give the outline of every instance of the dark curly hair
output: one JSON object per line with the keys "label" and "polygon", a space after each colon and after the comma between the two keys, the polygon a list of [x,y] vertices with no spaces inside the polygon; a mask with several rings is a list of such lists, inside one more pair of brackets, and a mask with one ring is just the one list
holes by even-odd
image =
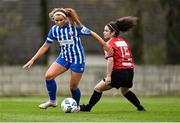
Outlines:
{"label": "dark curly hair", "polygon": [[126,32],[130,30],[128,29],[131,29],[135,24],[136,26],[138,18],[133,16],[125,16],[127,17],[123,17],[116,20],[117,21],[112,21],[107,24],[107,25],[110,29],[111,31],[115,31],[115,36],[118,36],[120,31],[122,32]]}

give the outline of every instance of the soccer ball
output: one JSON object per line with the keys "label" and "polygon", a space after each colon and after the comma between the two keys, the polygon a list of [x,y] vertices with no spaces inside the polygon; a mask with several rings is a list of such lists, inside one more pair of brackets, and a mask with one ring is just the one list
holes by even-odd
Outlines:
{"label": "soccer ball", "polygon": [[72,98],[66,98],[62,101],[61,106],[61,108],[63,112],[68,113],[75,112],[77,108],[77,104],[75,100]]}

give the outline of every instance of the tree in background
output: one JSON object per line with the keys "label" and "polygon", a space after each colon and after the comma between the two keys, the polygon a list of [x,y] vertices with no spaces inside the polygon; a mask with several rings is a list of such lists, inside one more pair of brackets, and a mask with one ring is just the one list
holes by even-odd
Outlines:
{"label": "tree in background", "polygon": [[180,6],[180,0],[160,0],[160,2],[166,12],[166,19],[167,23],[166,32],[166,52],[167,64],[179,64],[180,62],[180,56],[179,58],[180,52],[180,21],[180,14],[179,10]]}
{"label": "tree in background", "polygon": [[139,64],[143,64],[144,63],[143,58],[143,43],[142,28],[142,14],[141,7],[139,5],[139,1],[137,0],[132,0],[131,3],[132,1],[132,5],[137,6],[139,6],[135,9],[137,9],[135,13],[135,14],[139,19],[137,24],[134,28],[132,34],[132,40],[133,40],[131,44],[132,44],[132,50],[135,62],[135,63]]}
{"label": "tree in background", "polygon": [[[42,37],[42,39],[45,39],[47,37],[48,29],[49,31],[48,27],[49,23],[47,6],[47,0],[41,0],[40,3],[40,13],[41,11],[40,16],[40,25]],[[48,50],[45,54],[45,55],[42,56],[41,61],[42,59],[41,64],[47,64],[48,60],[48,56],[49,52]],[[42,43],[44,43],[44,40],[42,40]],[[40,47],[42,45],[41,43]]]}

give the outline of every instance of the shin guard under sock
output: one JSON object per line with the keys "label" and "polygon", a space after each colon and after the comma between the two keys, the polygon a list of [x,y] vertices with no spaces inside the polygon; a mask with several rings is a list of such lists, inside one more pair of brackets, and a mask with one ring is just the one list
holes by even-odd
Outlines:
{"label": "shin guard under sock", "polygon": [[54,79],[50,80],[46,80],[46,85],[50,99],[51,101],[55,101],[56,99],[56,89],[57,91],[56,83]]}
{"label": "shin guard under sock", "polygon": [[72,96],[72,98],[76,101],[78,106],[79,106],[80,99],[81,95],[80,89],[78,88],[74,89],[76,90],[71,90]]}
{"label": "shin guard under sock", "polygon": [[90,109],[101,99],[102,93],[100,93],[94,90],[94,91],[89,101],[88,107],[89,105]]}
{"label": "shin guard under sock", "polygon": [[130,91],[129,91],[124,95],[134,106],[138,107],[137,108],[141,106],[140,103],[140,102],[134,93]]}

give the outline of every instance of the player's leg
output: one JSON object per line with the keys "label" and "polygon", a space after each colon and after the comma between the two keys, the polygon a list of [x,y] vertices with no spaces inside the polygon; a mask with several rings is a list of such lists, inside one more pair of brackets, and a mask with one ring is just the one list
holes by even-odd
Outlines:
{"label": "player's leg", "polygon": [[77,102],[77,106],[79,106],[80,99],[81,95],[80,89],[78,87],[80,81],[82,77],[82,73],[79,73],[72,71],[71,72],[70,87],[71,92],[72,94],[72,98]]}
{"label": "player's leg", "polygon": [[70,88],[72,94],[72,98],[76,100],[78,108],[77,110],[79,110],[79,105],[81,94],[80,89],[78,87],[80,81],[82,77],[82,75],[84,71],[85,67],[85,63],[81,63],[83,64],[72,64],[70,65],[71,73]]}
{"label": "player's leg", "polygon": [[137,110],[140,111],[145,111],[144,107],[141,105],[139,100],[135,94],[131,91],[130,91],[128,87],[121,87],[121,91],[125,98],[131,102],[136,108],[137,106]]}
{"label": "player's leg", "polygon": [[132,104],[138,108],[139,111],[141,107],[142,108],[138,99],[134,93],[129,90],[129,87],[130,89],[133,85],[134,70],[132,69],[121,69],[119,70],[113,71],[112,74],[112,79],[111,86],[116,87],[118,89],[120,86],[121,90],[121,91],[125,98],[129,100]]}
{"label": "player's leg", "polygon": [[59,64],[55,62],[49,67],[49,68],[46,73],[45,76],[46,82],[45,80],[46,84],[46,85],[48,92],[50,100],[48,102],[40,104],[39,107],[40,108],[45,109],[49,107],[55,107],[57,106],[56,99],[56,90],[57,90],[55,78],[60,74],[66,71],[68,69]]}
{"label": "player's leg", "polygon": [[86,105],[81,105],[80,110],[83,111],[87,111],[85,112],[91,111],[92,107],[96,105],[96,104],[101,98],[103,90],[104,91],[108,90],[112,88],[111,86],[105,84],[104,80],[102,80],[95,86],[94,91],[90,98],[89,103]]}

